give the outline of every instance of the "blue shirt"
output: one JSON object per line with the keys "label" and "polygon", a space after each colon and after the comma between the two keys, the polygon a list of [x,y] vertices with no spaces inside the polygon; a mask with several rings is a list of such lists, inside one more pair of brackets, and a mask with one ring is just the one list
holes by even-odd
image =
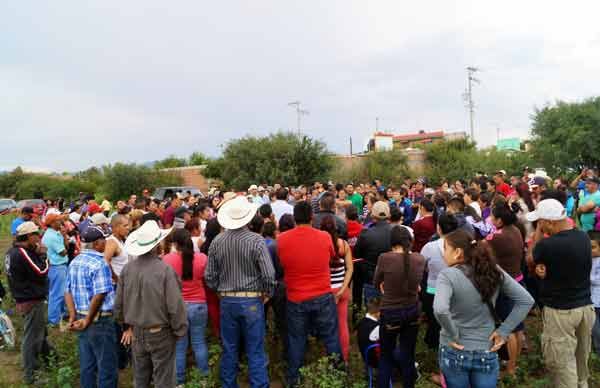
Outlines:
{"label": "blue shirt", "polygon": [[70,263],[66,283],[66,291],[70,293],[73,297],[76,311],[80,312],[89,311],[91,301],[94,296],[100,294],[106,294],[102,305],[99,311],[108,312],[113,311],[114,301],[114,292],[112,282],[111,271],[102,254],[93,250],[84,250]]}
{"label": "blue shirt", "polygon": [[[66,254],[66,250],[63,237],[61,233],[49,227],[44,234],[42,240],[42,244],[47,247],[47,256],[49,261],[51,265],[59,265],[68,263],[68,258]],[[64,256],[59,255],[61,252],[65,252]]]}
{"label": "blue shirt", "polygon": [[593,304],[595,308],[600,308],[600,257],[596,257],[592,259],[592,266],[590,274],[591,286],[591,296]]}
{"label": "blue shirt", "polygon": [[15,219],[14,219],[11,226],[11,234],[14,236],[16,236],[17,232],[17,228],[23,223],[26,221],[23,218],[19,217]]}

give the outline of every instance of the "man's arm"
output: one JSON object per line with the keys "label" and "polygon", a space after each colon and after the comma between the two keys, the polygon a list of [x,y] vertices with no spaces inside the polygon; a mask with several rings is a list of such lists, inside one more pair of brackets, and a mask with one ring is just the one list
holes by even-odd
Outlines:
{"label": "man's arm", "polygon": [[188,326],[187,314],[181,291],[181,283],[179,278],[170,266],[167,269],[165,276],[165,301],[169,320],[169,324],[173,332],[176,337],[182,337],[187,334]]}
{"label": "man's arm", "polygon": [[577,188],[578,185],[585,173],[587,173],[587,169],[583,169],[581,173],[570,183],[570,187],[573,188]]}
{"label": "man's arm", "polygon": [[590,198],[587,202],[579,206],[577,210],[580,213],[589,213],[593,211],[597,206],[595,201],[594,200]]}
{"label": "man's arm", "polygon": [[114,240],[111,239],[106,242],[106,245],[104,253],[104,258],[109,267],[111,271],[111,275],[112,281],[116,283],[118,281],[118,277],[115,273],[112,267],[112,257],[119,253],[119,251],[118,253],[119,248],[117,244]]}
{"label": "man's arm", "polygon": [[207,265],[204,276],[205,283],[208,288],[214,291],[218,291],[219,281],[219,263],[215,255],[216,251],[214,242],[214,240],[209,249]]}
{"label": "man's arm", "polygon": [[264,241],[261,241],[257,248],[256,253],[255,251],[256,262],[260,272],[260,282],[262,286],[262,290],[267,298],[273,295],[276,284],[275,275],[275,271],[272,260],[266,245]]}
{"label": "man's arm", "polygon": [[73,298],[70,292],[66,291],[64,295],[65,299],[65,302],[69,316],[69,325],[71,325],[75,320],[76,316],[76,312],[74,303]]}

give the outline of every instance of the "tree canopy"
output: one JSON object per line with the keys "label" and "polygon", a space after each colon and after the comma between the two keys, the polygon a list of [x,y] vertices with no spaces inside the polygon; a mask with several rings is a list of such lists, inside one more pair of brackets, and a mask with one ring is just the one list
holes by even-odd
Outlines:
{"label": "tree canopy", "polygon": [[324,143],[301,135],[280,132],[264,137],[249,136],[228,142],[221,157],[208,163],[205,173],[207,177],[221,179],[227,187],[239,189],[246,189],[249,185],[264,182],[272,183],[277,182],[292,185],[311,183],[315,180],[325,179],[332,165],[332,160]]}
{"label": "tree canopy", "polygon": [[547,105],[541,109],[537,109],[532,117],[533,122],[531,132],[533,137],[532,148],[533,156],[551,173],[567,173],[573,170],[578,171],[584,167],[600,167],[600,96],[580,102],[569,103],[560,101],[552,105]]}

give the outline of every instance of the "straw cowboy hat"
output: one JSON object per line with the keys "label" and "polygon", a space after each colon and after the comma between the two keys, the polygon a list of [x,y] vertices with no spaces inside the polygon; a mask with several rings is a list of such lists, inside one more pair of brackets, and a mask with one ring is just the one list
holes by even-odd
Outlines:
{"label": "straw cowboy hat", "polygon": [[171,232],[172,228],[168,229],[160,229],[156,221],[152,220],[146,222],[138,229],[129,235],[125,243],[125,249],[129,255],[139,256],[151,251],[156,246]]}
{"label": "straw cowboy hat", "polygon": [[240,196],[229,200],[223,204],[218,213],[217,216],[218,221],[221,226],[226,229],[238,229],[248,224],[256,214],[258,206],[249,202],[247,198],[243,196]]}
{"label": "straw cowboy hat", "polygon": [[224,192],[223,198],[220,202],[216,207],[217,210],[221,208],[225,203],[237,197],[237,194],[234,192],[226,192],[225,194]]}

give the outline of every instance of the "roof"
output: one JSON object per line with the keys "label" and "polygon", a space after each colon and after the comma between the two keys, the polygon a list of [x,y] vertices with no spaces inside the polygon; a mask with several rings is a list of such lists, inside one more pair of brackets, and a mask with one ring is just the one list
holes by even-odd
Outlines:
{"label": "roof", "polygon": [[433,138],[443,138],[444,136],[444,131],[436,131],[434,132],[428,132],[412,134],[401,135],[397,135],[393,137],[394,142],[395,141],[408,141],[423,140]]}
{"label": "roof", "polygon": [[389,133],[381,132],[375,132],[374,135],[374,137],[394,137],[394,135]]}

